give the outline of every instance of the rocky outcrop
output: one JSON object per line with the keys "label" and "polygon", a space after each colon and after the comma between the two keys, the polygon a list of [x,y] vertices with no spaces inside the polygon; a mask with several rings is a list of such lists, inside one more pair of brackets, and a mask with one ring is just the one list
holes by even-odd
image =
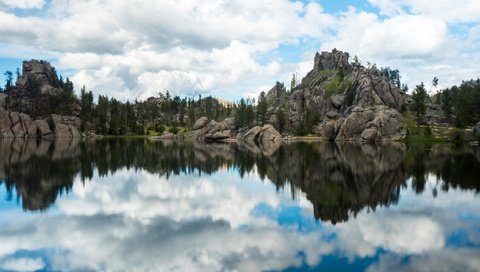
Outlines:
{"label": "rocky outcrop", "polygon": [[[316,53],[313,69],[302,80],[300,85],[294,88],[281,105],[275,105],[270,114],[277,115],[281,109],[287,112],[286,128],[289,133],[296,134],[308,125],[318,127],[314,131],[325,140],[334,141],[351,141],[372,142],[400,140],[407,136],[403,123],[403,118],[400,112],[405,104],[406,95],[391,83],[377,68],[373,67],[368,69],[357,63],[353,66],[349,62],[349,54],[335,49],[331,52]],[[273,88],[266,97],[276,97],[279,92],[277,88]]]}
{"label": "rocky outcrop", "polygon": [[196,121],[194,125],[193,140],[199,142],[220,142],[229,141],[235,138],[236,132],[236,126],[233,118],[227,118],[221,122],[217,122],[214,120],[209,121],[207,117],[202,117]]}
{"label": "rocky outcrop", "polygon": [[15,112],[11,112],[0,108],[0,138],[39,138],[43,137],[46,138],[50,137],[65,138],[77,138],[81,137],[79,131],[80,121],[77,117],[53,115],[49,118],[44,119],[40,119],[33,121],[27,114]]}
{"label": "rocky outcrop", "polygon": [[53,134],[53,133],[48,124],[47,121],[43,120],[44,119],[34,120],[34,125],[36,126],[37,130],[37,137],[46,138],[55,136]]}
{"label": "rocky outcrop", "polygon": [[73,86],[68,80],[64,82],[58,78],[54,68],[46,61],[31,60],[23,62],[23,66],[22,73],[17,80],[16,85],[7,88],[6,93],[0,93],[0,138],[35,138],[39,137],[76,138],[81,137],[79,130],[81,122],[79,118],[75,116],[64,116],[56,114],[50,114],[49,112],[56,112],[60,106],[65,112],[71,112],[77,115],[80,111],[80,106],[73,98],[70,106],[65,100],[65,95],[69,92],[73,92]]}
{"label": "rocky outcrop", "polygon": [[256,126],[252,128],[248,131],[241,137],[241,141],[249,143],[253,143],[261,145],[266,145],[270,143],[278,143],[282,142],[282,137],[280,133],[271,125],[267,124],[262,127],[258,126]]}
{"label": "rocky outcrop", "polygon": [[14,111],[25,113],[33,117],[44,117],[49,114],[55,109],[60,106],[64,108],[68,108],[72,115],[77,116],[79,115],[81,107],[74,99],[69,102],[65,101],[65,96],[67,88],[73,93],[73,86],[70,81],[65,82],[59,79],[54,68],[46,61],[31,60],[23,62],[22,73],[18,78],[15,85],[7,89],[8,101],[5,108]]}
{"label": "rocky outcrop", "polygon": [[198,143],[207,142],[231,142],[236,141],[244,143],[250,146],[252,150],[259,149],[255,147],[260,147],[260,151],[262,152],[266,150],[274,150],[271,146],[281,143],[282,139],[281,135],[272,125],[268,124],[263,126],[256,126],[250,129],[244,128],[237,129],[233,118],[226,118],[223,122],[209,121],[207,117],[203,117],[198,119],[194,125],[193,140]]}
{"label": "rocky outcrop", "polygon": [[53,114],[52,116],[51,114],[51,122],[53,126],[53,130],[56,138],[80,138],[81,136],[80,131],[79,133],[79,128],[81,124],[80,118],[71,116],[65,116]]}
{"label": "rocky outcrop", "polygon": [[37,136],[37,129],[34,123],[30,117],[24,113],[12,112],[0,108],[0,138],[29,138]]}

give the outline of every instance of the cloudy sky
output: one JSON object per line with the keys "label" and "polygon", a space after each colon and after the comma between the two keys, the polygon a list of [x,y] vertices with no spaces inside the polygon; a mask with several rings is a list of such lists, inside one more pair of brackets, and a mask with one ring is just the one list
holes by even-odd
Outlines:
{"label": "cloudy sky", "polygon": [[312,66],[315,52],[336,48],[358,56],[364,64],[368,62],[400,69],[404,81],[412,87],[422,81],[429,83],[434,76],[440,77],[440,88],[456,84],[466,79],[479,77],[480,65],[480,0],[465,0],[460,3],[456,0],[318,0],[314,1],[262,0],[141,0],[0,0],[0,71],[15,70],[24,59],[45,59],[51,61],[60,73],[71,78],[78,89],[84,84],[96,94],[105,94],[125,99],[145,98],[167,89],[178,95],[210,95],[233,100],[258,94],[262,90],[268,90],[276,80],[287,82],[294,71],[303,76]]}

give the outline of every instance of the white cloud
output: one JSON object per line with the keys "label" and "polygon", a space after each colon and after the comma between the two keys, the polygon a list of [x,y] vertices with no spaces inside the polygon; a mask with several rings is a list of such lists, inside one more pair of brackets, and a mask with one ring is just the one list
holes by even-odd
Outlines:
{"label": "white cloud", "polygon": [[[124,99],[145,98],[167,88],[178,95],[207,94],[234,99],[258,93],[278,80],[287,82],[294,71],[304,74],[312,60],[303,59],[298,63],[285,62],[279,45],[298,44],[298,56],[304,55],[303,51],[330,50],[335,47],[359,56],[361,60],[401,69],[404,81],[412,86],[422,81],[429,82],[434,75],[440,77],[440,87],[446,87],[477,75],[480,65],[473,60],[480,58],[476,28],[479,22],[480,1],[468,0],[459,5],[455,0],[428,1],[424,0],[367,0],[370,4],[380,10],[379,14],[353,9],[333,14],[327,14],[318,3],[281,0],[253,1],[191,0],[178,2],[173,0],[159,1],[150,0],[134,2],[122,0],[86,1],[56,0],[46,5],[41,1],[14,1],[18,5],[45,6],[44,16],[17,16],[8,9],[0,12],[0,42],[9,48],[18,48],[22,50],[0,50],[0,56],[14,56],[26,59],[41,56],[56,57],[59,69],[69,72],[78,89],[84,84],[98,94],[120,97]],[[311,48],[305,40],[312,40],[321,48]],[[458,35],[459,24],[465,24],[462,35]]]}
{"label": "white cloud", "polygon": [[45,4],[45,0],[0,0],[0,5],[3,4],[10,8],[30,9],[38,9],[42,8]]}
{"label": "white cloud", "polygon": [[13,271],[35,271],[44,268],[45,264],[42,259],[38,258],[31,259],[29,258],[11,258],[4,260],[0,261],[0,267],[2,270]]}
{"label": "white cloud", "polygon": [[459,2],[455,0],[439,0],[435,1],[425,0],[368,0],[372,5],[379,8],[382,14],[390,16],[396,15],[407,11],[414,14],[420,14],[441,19],[450,22],[466,22],[471,21],[480,22],[480,18],[478,15],[480,12],[480,2],[476,0],[463,0],[460,5]]}

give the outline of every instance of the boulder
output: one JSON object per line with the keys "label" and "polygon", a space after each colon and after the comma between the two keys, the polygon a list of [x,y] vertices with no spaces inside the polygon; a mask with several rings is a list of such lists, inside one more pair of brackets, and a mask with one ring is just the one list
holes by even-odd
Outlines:
{"label": "boulder", "polygon": [[268,124],[266,125],[264,125],[260,134],[258,138],[258,141],[263,143],[270,142],[280,142],[282,141],[282,137],[281,135],[272,125]]}
{"label": "boulder", "polygon": [[79,118],[78,117],[68,116],[64,116],[60,115],[52,114],[50,118],[53,125],[53,130],[56,138],[77,138],[81,137],[81,135],[79,131],[79,129],[81,122]]}
{"label": "boulder", "polygon": [[36,126],[37,132],[37,136],[42,137],[52,137],[53,135],[53,134],[47,122],[43,119],[39,119],[34,121],[34,125]]}
{"label": "boulder", "polygon": [[202,117],[195,122],[193,134],[193,140],[197,142],[222,142],[232,140],[235,138],[236,132],[236,126],[233,118],[227,118],[221,122],[217,122],[213,120],[209,121],[207,117]]}
{"label": "boulder", "polygon": [[193,127],[193,130],[197,130],[205,127],[209,122],[208,118],[206,117],[202,117],[198,119],[195,123]]}
{"label": "boulder", "polygon": [[33,137],[32,138],[37,136],[37,128],[34,123],[32,119],[27,114],[21,113],[20,112],[19,116],[26,136],[31,137]]}
{"label": "boulder", "polygon": [[473,129],[473,135],[475,139],[480,139],[480,123],[479,121]]}
{"label": "boulder", "polygon": [[252,143],[256,143],[259,136],[262,131],[262,127],[258,126],[255,126],[246,132],[241,139],[242,142]]}
{"label": "boulder", "polygon": [[333,95],[330,99],[333,106],[338,109],[341,107],[345,100],[345,95],[343,94],[336,94],[338,95]]}
{"label": "boulder", "polygon": [[249,131],[244,134],[241,140],[242,142],[259,144],[261,145],[266,144],[270,142],[274,142],[277,143],[282,141],[282,137],[280,133],[271,125],[267,124],[262,127],[258,126],[253,127]]}
{"label": "boulder", "polygon": [[14,138],[15,136],[12,130],[12,125],[10,117],[10,112],[5,110],[2,108],[0,108],[0,138]]}

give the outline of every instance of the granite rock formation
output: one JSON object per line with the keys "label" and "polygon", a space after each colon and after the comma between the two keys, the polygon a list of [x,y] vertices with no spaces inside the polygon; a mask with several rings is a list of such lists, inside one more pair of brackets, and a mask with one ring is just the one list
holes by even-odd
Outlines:
{"label": "granite rock formation", "polygon": [[268,111],[272,125],[279,120],[275,117],[283,110],[287,116],[287,129],[293,134],[300,130],[310,115],[316,116],[319,121],[315,124],[318,128],[317,132],[323,139],[331,141],[350,141],[373,142],[401,140],[406,137],[406,130],[403,124],[403,119],[400,113],[405,103],[406,95],[393,85],[377,68],[373,67],[368,69],[357,63],[349,64],[349,54],[335,49],[331,52],[324,52],[315,56],[314,67],[291,92],[287,93],[284,87],[277,84],[266,95],[270,107]]}
{"label": "granite rock formation", "polygon": [[[56,114],[41,114],[42,110],[47,104],[51,106],[62,103],[62,89],[59,84],[60,81],[54,69],[48,62],[44,61],[31,60],[23,62],[23,66],[22,73],[17,80],[16,85],[7,89],[6,93],[0,93],[0,138],[28,138],[43,137],[76,138],[81,137],[79,130],[81,124],[80,119],[76,116],[65,116]],[[70,107],[72,112],[76,115],[80,112],[80,106],[75,102],[67,107]]]}

